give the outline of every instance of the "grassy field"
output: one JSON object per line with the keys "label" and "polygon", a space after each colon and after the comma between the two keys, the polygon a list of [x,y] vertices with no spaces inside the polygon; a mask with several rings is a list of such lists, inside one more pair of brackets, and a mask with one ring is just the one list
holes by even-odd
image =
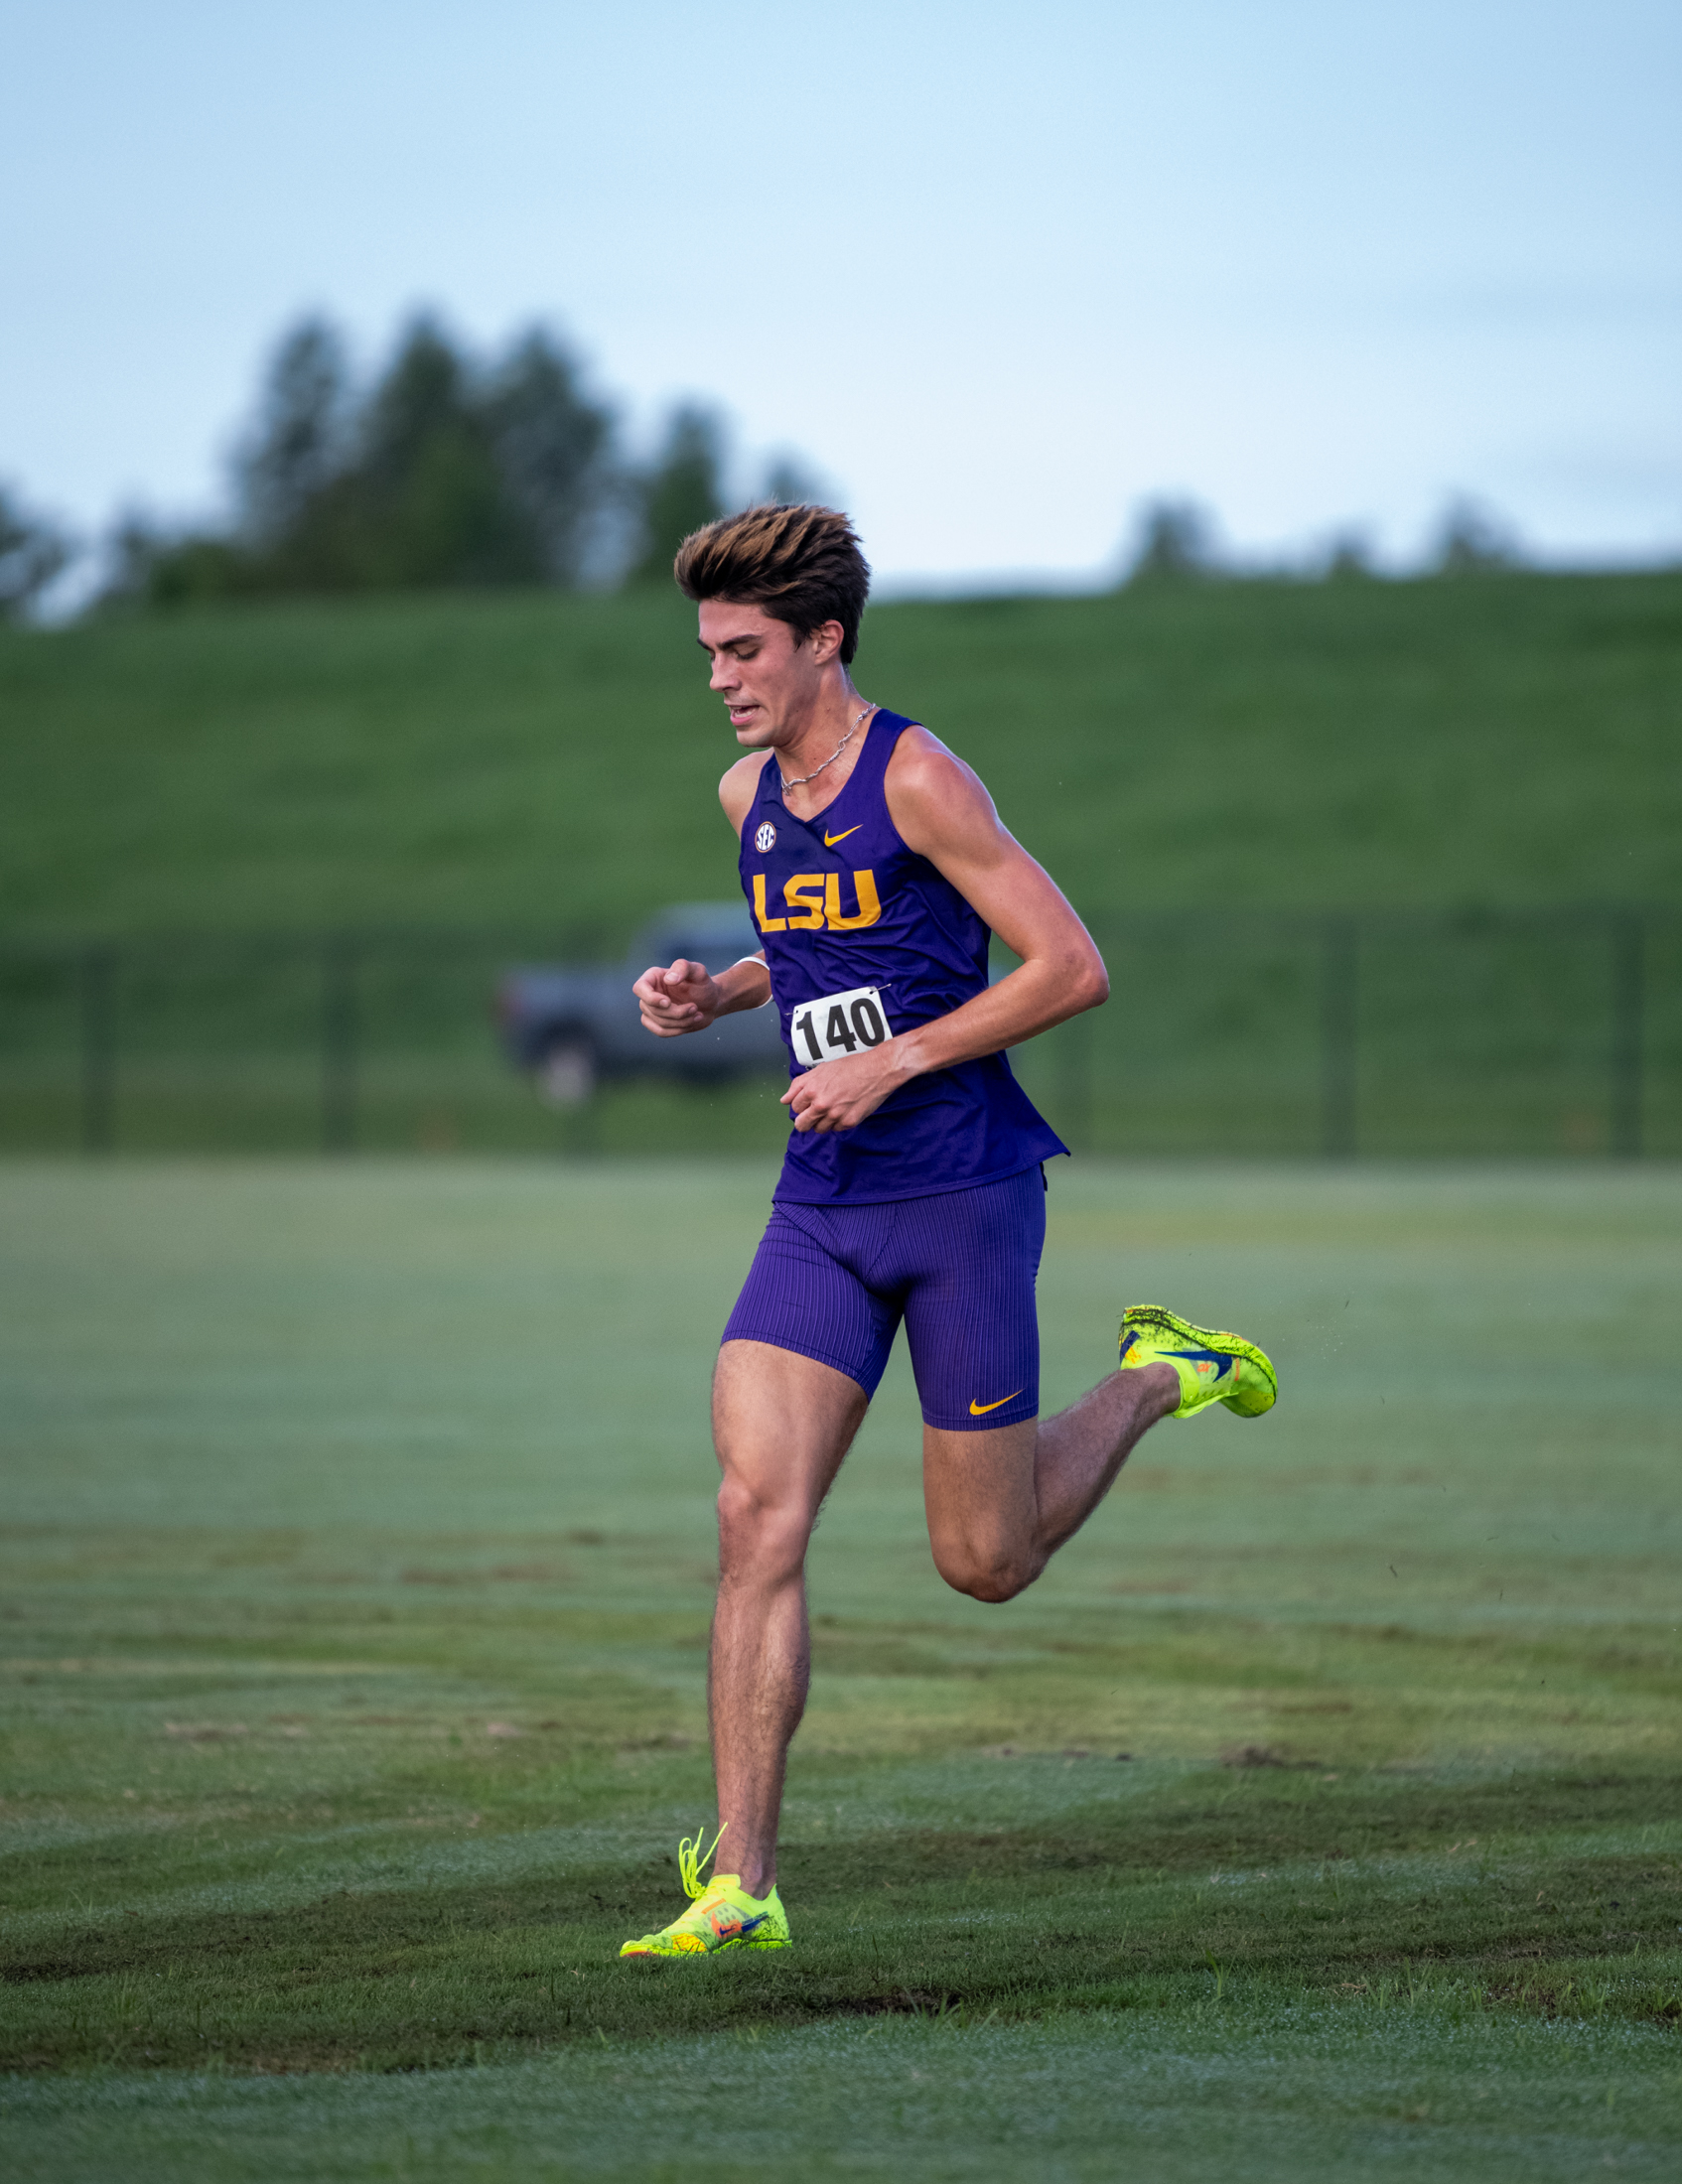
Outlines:
{"label": "grassy field", "polygon": [[1671,2178],[1682,2155],[1682,1780],[1673,1335],[1682,1298],[1682,1174],[1581,1168],[1331,1171],[1085,1163],[1055,1175],[1043,1303],[1050,1405],[1104,1370],[1121,1301],[1155,1295],[1267,1339],[1286,1391],[1269,1420],[1163,1428],[1041,1585],[1005,1609],[960,1600],[935,1579],[920,1529],[911,1380],[898,1360],[813,1545],[816,1687],[791,1770],[784,1879],[797,1949],[678,1971],[621,1968],[612,1951],[675,1904],[675,1842],[709,1811],[701,1685],[712,1567],[704,1391],[719,1320],[765,1214],[764,1165],[435,1161],[0,1168],[0,1416],[6,1475],[0,2148],[18,2178],[1113,2177]]}
{"label": "grassy field", "polygon": [[[857,672],[866,694],[923,718],[982,769],[1010,823],[1090,916],[1179,904],[1469,904],[1682,897],[1682,573],[1588,578],[1523,574],[1456,583],[1235,584],[1142,589],[1102,598],[889,605],[870,611]],[[621,945],[653,905],[733,891],[733,861],[712,788],[736,748],[706,687],[685,603],[659,593],[603,600],[517,596],[256,607],[42,631],[0,630],[0,931],[314,930],[334,923],[504,925]]]}

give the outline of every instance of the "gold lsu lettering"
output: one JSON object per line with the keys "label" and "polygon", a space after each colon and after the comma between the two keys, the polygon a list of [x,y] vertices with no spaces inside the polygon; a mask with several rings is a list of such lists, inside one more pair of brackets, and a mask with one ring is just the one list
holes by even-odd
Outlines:
{"label": "gold lsu lettering", "polygon": [[754,912],[760,931],[767,933],[788,930],[812,930],[851,931],[871,926],[881,918],[881,906],[873,870],[852,873],[857,909],[853,916],[842,913],[840,874],[794,874],[783,885],[783,905],[788,915],[772,918],[768,912],[766,876],[760,873],[753,878]]}

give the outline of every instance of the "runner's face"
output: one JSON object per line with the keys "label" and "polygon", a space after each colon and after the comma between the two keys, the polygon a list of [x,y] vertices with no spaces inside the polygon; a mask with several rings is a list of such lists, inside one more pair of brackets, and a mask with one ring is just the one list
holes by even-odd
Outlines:
{"label": "runner's face", "polygon": [[798,640],[790,627],[756,607],[709,600],[699,606],[699,641],[711,660],[710,688],[724,698],[732,726],[743,749],[757,751],[778,746],[797,734],[822,685],[822,655],[834,649],[820,640]]}

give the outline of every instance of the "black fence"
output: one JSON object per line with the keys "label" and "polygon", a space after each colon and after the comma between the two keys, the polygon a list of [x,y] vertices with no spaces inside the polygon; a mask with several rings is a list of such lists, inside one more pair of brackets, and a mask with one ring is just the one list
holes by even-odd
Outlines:
{"label": "black fence", "polygon": [[[1028,1088],[1076,1151],[1279,1156],[1675,1156],[1682,1153],[1682,911],[1601,906],[1520,912],[1162,912],[1109,920],[1098,932],[1114,982],[1110,1006],[1032,1041],[1013,1057]],[[0,944],[0,1151],[549,1150],[580,1153],[769,1150],[786,1128],[776,1079],[762,1076],[721,1087],[639,1079],[602,1084],[589,1099],[557,1106],[503,1057],[492,1013],[497,979],[513,963],[578,960],[578,940],[538,933],[364,931],[312,936],[234,934]]]}

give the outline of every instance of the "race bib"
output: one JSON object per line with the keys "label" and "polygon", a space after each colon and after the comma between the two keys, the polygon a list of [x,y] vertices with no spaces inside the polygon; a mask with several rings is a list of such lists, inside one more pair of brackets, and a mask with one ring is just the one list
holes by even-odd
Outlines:
{"label": "race bib", "polygon": [[879,989],[867,986],[796,1006],[789,1026],[795,1060],[804,1067],[881,1045],[892,1034]]}

